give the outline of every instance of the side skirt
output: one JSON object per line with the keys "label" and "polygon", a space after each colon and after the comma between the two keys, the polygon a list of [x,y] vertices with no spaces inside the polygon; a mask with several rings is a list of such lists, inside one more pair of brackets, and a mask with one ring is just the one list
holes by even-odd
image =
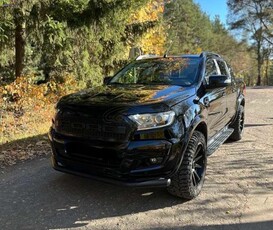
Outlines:
{"label": "side skirt", "polygon": [[226,127],[223,129],[209,140],[208,142],[207,155],[209,156],[213,154],[220,146],[222,144],[227,140],[232,133],[233,133],[234,129]]}

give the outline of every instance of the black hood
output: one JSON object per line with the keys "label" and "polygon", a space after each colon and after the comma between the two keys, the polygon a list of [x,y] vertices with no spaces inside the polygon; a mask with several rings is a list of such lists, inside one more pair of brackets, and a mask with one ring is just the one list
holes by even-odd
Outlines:
{"label": "black hood", "polygon": [[184,87],[172,85],[155,85],[145,86],[141,85],[119,86],[111,86],[102,86],[91,89],[82,90],[76,93],[65,96],[59,101],[58,106],[69,105],[83,106],[106,105],[108,106],[113,105],[124,105],[128,106],[137,105],[135,106],[142,105],[163,103],[168,106],[172,106],[180,101],[184,100],[193,95],[194,95],[195,91],[194,87]]}

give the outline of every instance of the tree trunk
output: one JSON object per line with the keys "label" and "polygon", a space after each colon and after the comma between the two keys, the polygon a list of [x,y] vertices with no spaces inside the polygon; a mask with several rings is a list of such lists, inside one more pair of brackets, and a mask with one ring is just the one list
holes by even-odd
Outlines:
{"label": "tree trunk", "polygon": [[259,86],[261,85],[261,76],[262,75],[258,74],[257,81],[256,85]]}
{"label": "tree trunk", "polygon": [[23,13],[21,9],[20,8],[16,8],[14,11],[15,32],[15,76],[18,77],[22,75],[24,58],[25,52],[25,43],[24,34],[25,30],[24,25]]}
{"label": "tree trunk", "polygon": [[261,72],[262,62],[261,47],[261,41],[259,40],[257,40],[257,62],[258,66],[257,67],[258,73],[256,85],[259,86],[261,85]]}
{"label": "tree trunk", "polygon": [[265,85],[269,85],[269,72],[268,74],[269,70],[269,55],[266,60],[265,73],[265,82],[266,80]]}

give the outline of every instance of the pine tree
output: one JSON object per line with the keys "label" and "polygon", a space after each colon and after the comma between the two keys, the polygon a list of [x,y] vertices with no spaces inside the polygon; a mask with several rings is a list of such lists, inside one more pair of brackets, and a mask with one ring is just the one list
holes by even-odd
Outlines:
{"label": "pine tree", "polygon": [[261,86],[262,72],[262,67],[264,63],[265,54],[264,52],[268,47],[272,45],[272,16],[273,8],[271,0],[243,0],[239,1],[235,0],[229,0],[228,5],[230,12],[230,19],[229,23],[232,30],[240,30],[246,32],[249,36],[249,40],[252,41],[256,51],[257,69],[258,75],[256,84]]}

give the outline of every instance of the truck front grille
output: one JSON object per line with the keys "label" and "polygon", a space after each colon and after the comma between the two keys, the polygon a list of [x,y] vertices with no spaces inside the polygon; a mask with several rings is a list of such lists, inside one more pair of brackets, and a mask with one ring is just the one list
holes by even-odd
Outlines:
{"label": "truck front grille", "polygon": [[57,132],[58,132],[65,135],[70,135],[87,138],[92,139],[107,140],[112,139],[118,141],[126,140],[128,135],[127,136],[126,127],[118,124],[116,126],[110,125],[106,125],[94,124],[79,122],[68,121],[64,120],[59,120],[58,123],[57,128]]}
{"label": "truck front grille", "polygon": [[77,137],[81,137],[87,139],[107,141],[111,141],[124,142],[128,141],[132,132],[132,128],[126,119],[127,118],[122,118],[117,121],[114,120],[105,122],[101,117],[100,114],[96,114],[96,117],[94,117],[94,114],[90,115],[76,112],[74,113],[70,111],[67,113],[63,111],[56,116],[55,125],[57,133],[65,135]]}

